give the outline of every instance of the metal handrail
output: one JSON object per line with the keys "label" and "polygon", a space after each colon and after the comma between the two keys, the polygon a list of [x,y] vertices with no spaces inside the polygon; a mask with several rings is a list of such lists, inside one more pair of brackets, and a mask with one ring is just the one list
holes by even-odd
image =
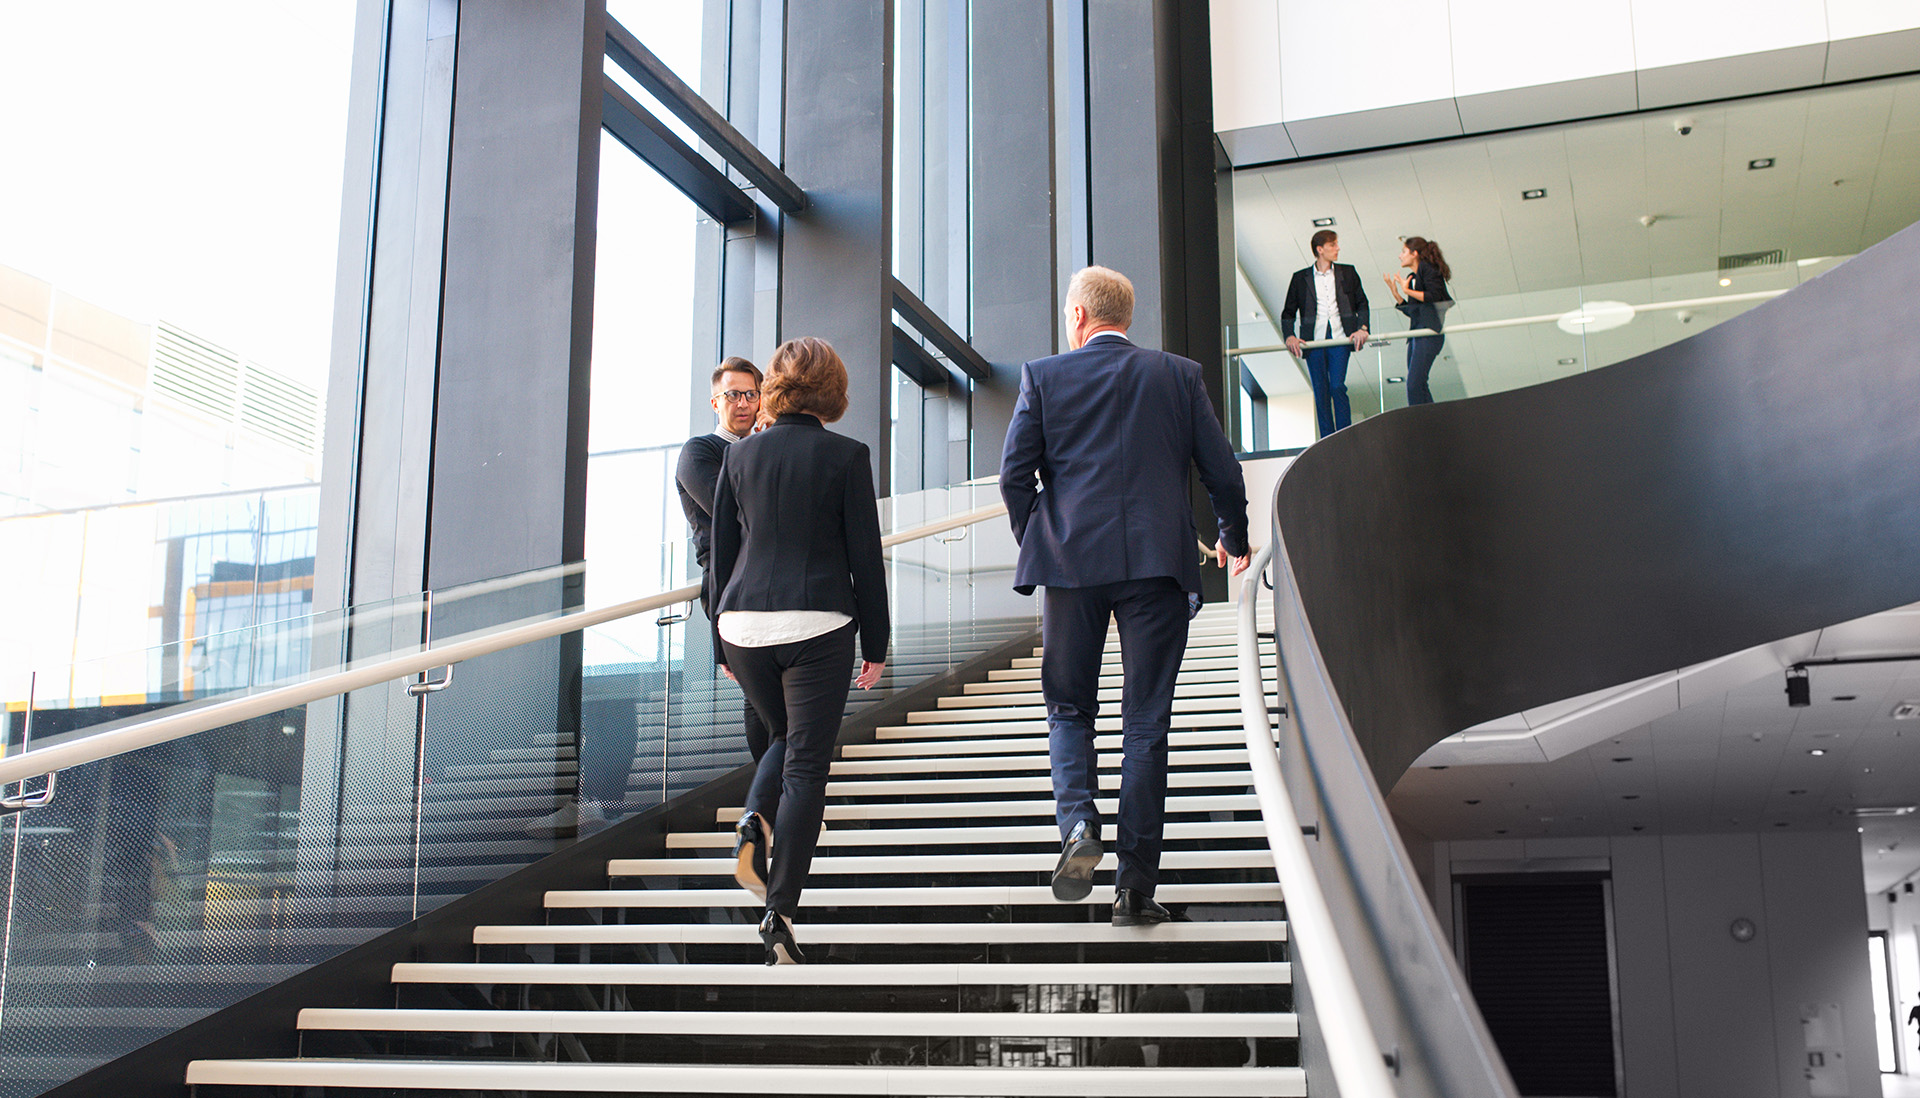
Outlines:
{"label": "metal handrail", "polygon": [[1385,1098],[1395,1093],[1385,1053],[1372,1029],[1361,995],[1335,929],[1334,919],[1318,881],[1295,808],[1280,769],[1267,702],[1258,641],[1257,608],[1261,577],[1273,559],[1273,545],[1258,550],[1242,584],[1238,607],[1238,664],[1241,710],[1256,794],[1286,905],[1291,960],[1306,971],[1321,1038],[1342,1098]]}
{"label": "metal handrail", "polygon": [[[1569,314],[1562,312],[1535,316],[1462,323],[1448,326],[1444,331],[1422,329],[1376,334],[1369,331],[1368,344],[1387,343],[1418,337],[1451,335],[1466,332],[1526,326],[1556,321]],[[1633,313],[1670,309],[1699,308],[1723,304],[1767,300],[1789,292],[1783,289],[1661,302],[1628,305]],[[1223,353],[1229,357],[1289,350],[1284,342],[1280,344],[1230,348]],[[1310,349],[1346,345],[1352,341],[1348,338],[1302,341],[1302,349]]]}
{"label": "metal handrail", "polygon": [[[698,584],[594,609],[560,614],[431,647],[376,659],[356,666],[256,694],[207,704],[189,703],[122,726],[0,759],[0,786],[168,742],[227,725],[522,645],[564,635],[699,597]],[[992,504],[881,537],[883,550],[1006,514],[1005,504]]]}

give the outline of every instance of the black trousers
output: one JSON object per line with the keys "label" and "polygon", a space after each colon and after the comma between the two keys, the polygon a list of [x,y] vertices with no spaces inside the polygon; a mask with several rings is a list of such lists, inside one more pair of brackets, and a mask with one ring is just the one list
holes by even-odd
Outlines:
{"label": "black trousers", "polygon": [[760,759],[744,808],[766,820],[772,827],[767,906],[790,918],[795,915],[816,847],[824,810],[825,786],[852,679],[857,625],[851,622],[836,630],[807,640],[763,647],[742,647],[723,641],[727,662],[752,706],[766,722],[770,741]]}
{"label": "black trousers", "polygon": [[1170,727],[1176,679],[1188,637],[1189,608],[1186,590],[1168,576],[1080,588],[1046,588],[1044,609],[1042,687],[1048,710],[1050,760],[1058,821],[1063,839],[1075,823],[1084,819],[1097,829],[1101,821],[1095,802],[1099,789],[1095,741],[1100,665],[1110,619],[1117,624],[1122,650],[1122,777],[1115,824],[1116,887],[1134,889],[1151,896],[1156,886],[1163,839]]}

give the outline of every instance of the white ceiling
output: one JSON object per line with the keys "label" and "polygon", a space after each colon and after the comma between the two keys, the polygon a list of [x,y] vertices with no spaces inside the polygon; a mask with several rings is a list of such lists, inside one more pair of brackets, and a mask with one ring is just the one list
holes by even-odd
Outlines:
{"label": "white ceiling", "polygon": [[1861,828],[1868,892],[1878,892],[1920,871],[1920,813],[1898,818],[1855,818],[1856,809],[1920,805],[1920,720],[1895,721],[1890,715],[1897,702],[1920,699],[1920,661],[1810,668],[1812,705],[1797,710],[1786,705],[1783,676],[1772,675],[1547,763],[1413,768],[1399,780],[1388,800],[1397,819],[1434,839],[1541,838],[1629,834]]}
{"label": "white ceiling", "polygon": [[[1277,342],[1266,312],[1281,305],[1290,273],[1310,262],[1306,244],[1316,218],[1334,217],[1345,261],[1361,271],[1380,331],[1404,329],[1380,276],[1397,268],[1400,237],[1419,234],[1440,242],[1454,271],[1451,323],[1566,312],[1585,300],[1651,302],[1790,287],[1920,218],[1920,78],[1906,77],[1556,127],[1236,172],[1235,238],[1244,285],[1236,305],[1239,347]],[[1691,334],[1752,305],[1699,308],[1688,325],[1671,313],[1646,313],[1625,327],[1583,338],[1548,326],[1451,336],[1433,382],[1439,399],[1498,391],[1616,362]],[[1400,374],[1405,352],[1392,347],[1377,371],[1370,353],[1355,362],[1356,409],[1379,409],[1375,373]],[[1784,264],[1731,273],[1732,286],[1720,287],[1719,256],[1779,248]],[[1263,368],[1281,372],[1292,360],[1279,354]],[[1693,131],[1683,138],[1672,125],[1685,114]],[[1771,169],[1749,170],[1749,160],[1773,158]],[[1545,199],[1523,200],[1523,190],[1545,188]]]}

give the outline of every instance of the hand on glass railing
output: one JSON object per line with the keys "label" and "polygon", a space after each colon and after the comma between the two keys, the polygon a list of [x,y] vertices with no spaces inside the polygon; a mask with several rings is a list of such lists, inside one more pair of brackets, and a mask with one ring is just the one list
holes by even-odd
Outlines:
{"label": "hand on glass railing", "polygon": [[885,668],[885,662],[863,661],[860,673],[854,681],[861,689],[872,689],[881,678]]}

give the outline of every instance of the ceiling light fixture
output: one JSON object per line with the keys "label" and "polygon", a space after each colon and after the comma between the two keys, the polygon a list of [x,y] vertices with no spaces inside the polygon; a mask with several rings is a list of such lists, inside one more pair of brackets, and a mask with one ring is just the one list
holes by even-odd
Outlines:
{"label": "ceiling light fixture", "polygon": [[1573,365],[1577,363],[1577,358],[1573,357],[1564,357],[1557,360],[1558,365]]}
{"label": "ceiling light fixture", "polygon": [[1523,190],[1522,195],[1523,200],[1534,200],[1546,198],[1547,193],[1544,188],[1531,189]]}
{"label": "ceiling light fixture", "polygon": [[1335,226],[1336,222],[1335,218],[1332,217],[1312,218],[1312,225],[1317,228],[1326,228]]}
{"label": "ceiling light fixture", "polygon": [[1577,309],[1561,315],[1556,321],[1556,326],[1566,333],[1576,335],[1607,330],[1623,326],[1631,322],[1636,314],[1634,306],[1618,301],[1595,301],[1585,303]]}
{"label": "ceiling light fixture", "polygon": [[1759,158],[1748,161],[1748,170],[1762,170],[1772,168],[1776,162],[1774,158],[1769,157],[1767,158]]}
{"label": "ceiling light fixture", "polygon": [[1405,382],[1405,376],[1393,376],[1386,379],[1388,384],[1401,384]]}
{"label": "ceiling light fixture", "polygon": [[1890,714],[1893,720],[1909,720],[1920,719],[1920,701],[1908,700],[1898,703],[1893,709]]}
{"label": "ceiling light fixture", "polygon": [[1789,708],[1802,708],[1810,706],[1810,681],[1806,667],[1794,667],[1787,669],[1785,691]]}
{"label": "ceiling light fixture", "polygon": [[1827,753],[1825,749],[1821,748],[1808,749],[1808,755],[1815,757],[1822,757]]}
{"label": "ceiling light fixture", "polygon": [[1724,277],[1719,280],[1718,284],[1722,287],[1730,287],[1732,279]]}

